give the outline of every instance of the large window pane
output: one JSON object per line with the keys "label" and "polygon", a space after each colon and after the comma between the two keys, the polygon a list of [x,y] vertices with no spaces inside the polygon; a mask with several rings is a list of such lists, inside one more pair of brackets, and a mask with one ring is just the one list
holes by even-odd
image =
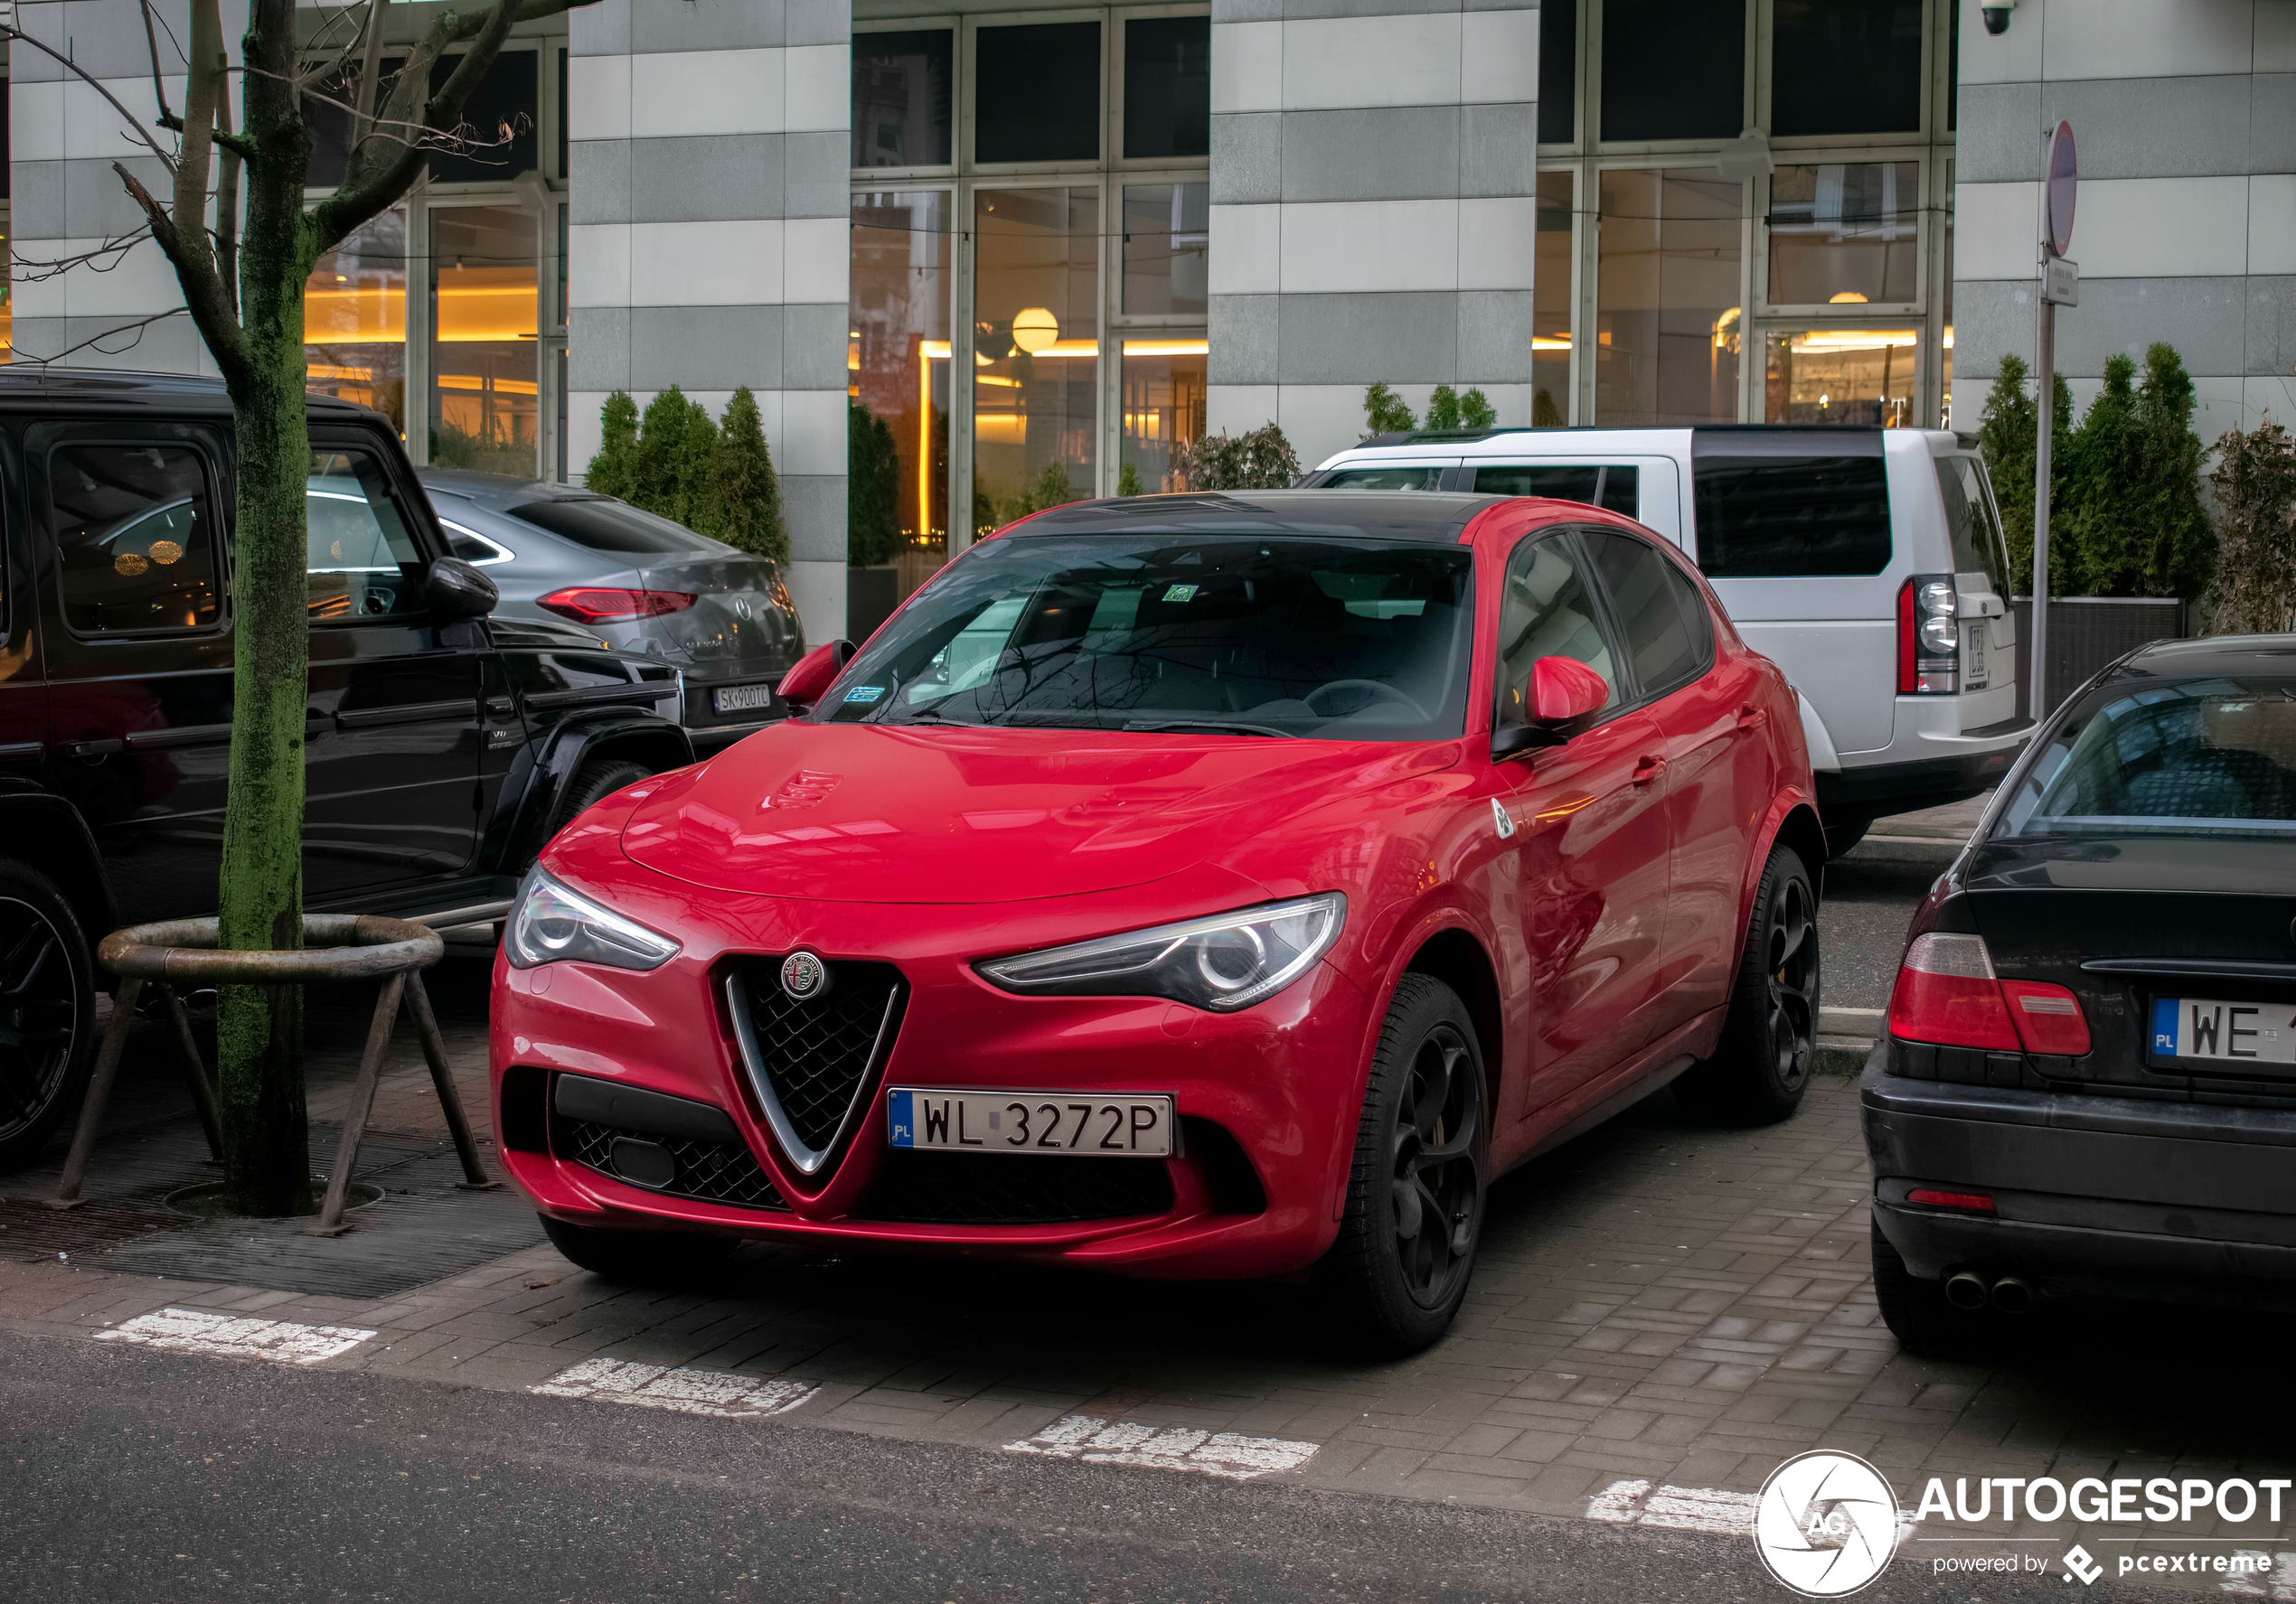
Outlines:
{"label": "large window pane", "polygon": [[946,28],[888,33],[857,33],[852,35],[852,164],[855,168],[947,164],[952,161],[953,33]]}
{"label": "large window pane", "polygon": [[[465,144],[458,150],[432,154],[428,172],[433,183],[504,183],[537,167],[539,107],[536,52],[530,50],[505,50],[464,108]],[[434,65],[431,86],[434,94],[444,86],[460,57],[442,57]]]}
{"label": "large window pane", "polygon": [[1131,314],[1178,314],[1200,315],[1206,311],[1209,184],[1196,183],[1124,185],[1122,308]]}
{"label": "large window pane", "polygon": [[1029,511],[1095,493],[1097,341],[1098,191],[1091,187],[975,191],[975,239],[974,518],[978,533]]}
{"label": "large window pane", "polygon": [[405,435],[406,215],[395,210],[371,220],[339,246],[320,258],[306,287],[305,305],[307,383],[310,390],[378,408]]}
{"label": "large window pane", "polygon": [[1771,179],[1769,300],[1778,305],[1882,303],[1910,304],[1917,298],[1919,163],[1905,162],[1779,165]]}
{"label": "large window pane", "polygon": [[1605,141],[1732,138],[1745,127],[1745,0],[1603,0],[1601,136]]}
{"label": "large window pane", "polygon": [[[349,156],[353,110],[359,100],[359,67],[354,61],[319,80],[306,94],[303,104],[306,124],[312,139],[312,149],[306,182],[314,187],[331,187],[342,181]],[[406,59],[395,53],[380,59],[374,106],[382,106]]]}
{"label": "large window pane", "polygon": [[1100,24],[1096,22],[979,28],[976,34],[975,159],[985,164],[1096,160],[1100,154]]}
{"label": "large window pane", "polygon": [[431,214],[429,462],[532,478],[539,473],[538,278],[534,218],[514,206],[475,206],[435,210]]}
{"label": "large window pane", "polygon": [[1575,174],[1566,172],[1540,172],[1537,177],[1537,220],[1533,333],[1533,425],[1539,427],[1560,427],[1569,422],[1573,260],[1572,205]]}
{"label": "large window pane", "polygon": [[1575,138],[1577,8],[1575,0],[1562,0],[1541,5],[1539,71],[1538,139],[1542,143],[1568,143]]}
{"label": "large window pane", "polygon": [[1774,0],[1771,133],[1786,136],[1917,131],[1921,126],[1923,0]]}
{"label": "large window pane", "polygon": [[950,303],[951,224],[948,195],[936,192],[865,194],[855,198],[852,210],[851,399],[889,430],[896,458],[895,522],[906,544],[945,549],[947,523],[948,415],[952,366]]}
{"label": "large window pane", "polygon": [[1765,422],[1901,427],[1911,424],[1919,331],[1910,329],[1835,329],[1786,332],[1774,330],[1765,335]]}
{"label": "large window pane", "polygon": [[1174,453],[1199,439],[1204,431],[1208,368],[1208,343],[1202,335],[1127,338],[1123,341],[1123,452],[1119,494],[1186,489],[1172,470]]}
{"label": "large window pane", "polygon": [[1209,16],[1129,19],[1124,25],[1124,155],[1131,158],[1201,157],[1209,154],[1210,21]]}
{"label": "large window pane", "polygon": [[1610,426],[1643,427],[1735,421],[1744,314],[1738,301],[1741,184],[1709,169],[1613,170],[1601,174],[1598,274],[1595,423]]}

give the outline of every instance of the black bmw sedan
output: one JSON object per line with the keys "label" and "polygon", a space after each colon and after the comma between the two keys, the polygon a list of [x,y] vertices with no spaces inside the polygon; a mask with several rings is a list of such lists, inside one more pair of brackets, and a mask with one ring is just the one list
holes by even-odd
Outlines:
{"label": "black bmw sedan", "polygon": [[2296,635],[2212,638],[2161,643],[2122,659],[2051,718],[2001,786],[1970,842],[1915,913],[1882,1039],[1862,1076],[1862,1121],[1875,1179],[1872,1251],[1877,1295],[1888,1326],[1909,1348],[1935,1354],[1966,1348],[2042,1299],[2095,1295],[2296,1308]]}

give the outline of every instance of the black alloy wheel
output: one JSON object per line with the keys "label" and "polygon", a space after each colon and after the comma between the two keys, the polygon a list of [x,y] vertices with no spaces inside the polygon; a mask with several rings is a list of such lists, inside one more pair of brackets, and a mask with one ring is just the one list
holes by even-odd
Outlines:
{"label": "black alloy wheel", "polygon": [[68,904],[46,878],[15,863],[0,862],[0,1171],[21,1168],[33,1159],[58,1122],[77,1107],[91,1067],[94,1035],[92,971],[84,937]]}
{"label": "black alloy wheel", "polygon": [[1398,984],[1371,1065],[1340,1233],[1316,1275],[1319,1285],[1354,1346],[1376,1355],[1399,1355],[1424,1348],[1442,1335],[1456,1314],[1470,1279],[1483,1213],[1487,1150],[1484,1072],[1473,1020],[1455,991],[1431,977],[1411,972]]}
{"label": "black alloy wheel", "polygon": [[1817,896],[1808,871],[1794,850],[1781,844],[1774,849],[1758,888],[1736,982],[1716,1055],[1674,1083],[1678,1099],[1688,1108],[1707,1117],[1755,1123],[1774,1122],[1792,1115],[1806,1091],[1814,1061],[1821,974]]}
{"label": "black alloy wheel", "polygon": [[1441,1308],[1468,1271],[1482,1193],[1474,1151],[1482,1129],[1480,1079],[1463,1036],[1455,1025],[1444,1020],[1422,1039],[1403,1081],[1402,1100],[1391,1142],[1395,1243],[1407,1291],[1422,1309]]}

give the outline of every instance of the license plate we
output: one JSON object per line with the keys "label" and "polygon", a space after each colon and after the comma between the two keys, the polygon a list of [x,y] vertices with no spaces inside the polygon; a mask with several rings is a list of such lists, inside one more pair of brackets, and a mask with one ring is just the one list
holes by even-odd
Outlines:
{"label": "license plate we", "polygon": [[889,1092],[889,1140],[896,1148],[970,1152],[1061,1154],[1099,1157],[1170,1157],[1176,1150],[1173,1099],[1161,1094],[1111,1094],[1036,1091],[945,1091],[896,1087]]}
{"label": "license plate we", "polygon": [[720,714],[761,709],[771,707],[774,693],[772,685],[765,684],[715,688],[712,693],[712,709]]}
{"label": "license plate we", "polygon": [[2248,1063],[2271,1066],[2296,1066],[2296,1009],[2285,1003],[2263,1003],[2187,998],[2157,997],[2152,1003],[2151,1055],[2222,1064]]}

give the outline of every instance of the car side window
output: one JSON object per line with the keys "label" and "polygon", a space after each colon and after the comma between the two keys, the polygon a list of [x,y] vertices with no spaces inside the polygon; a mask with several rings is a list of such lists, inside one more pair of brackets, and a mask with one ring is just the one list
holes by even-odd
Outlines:
{"label": "car side window", "polygon": [[1484,465],[1474,470],[1473,486],[1476,492],[1547,497],[1578,502],[1616,511],[1631,518],[1639,517],[1639,468],[1633,464],[1525,464]]}
{"label": "car side window", "polygon": [[315,622],[391,617],[423,611],[420,591],[421,554],[399,510],[381,464],[370,452],[322,446],[314,450],[306,486],[307,615]]}
{"label": "car side window", "polygon": [[1699,677],[1713,661],[1711,623],[1702,596],[1681,572],[1651,544],[1633,535],[1603,530],[1588,536],[1638,691],[1647,699],[1663,696]]}
{"label": "car side window", "polygon": [[1433,491],[1438,487],[1443,471],[1441,466],[1387,466],[1337,469],[1317,487],[1329,489]]}
{"label": "car side window", "polygon": [[1497,722],[1501,727],[1529,722],[1529,683],[1534,663],[1542,657],[1563,656],[1586,663],[1598,672],[1612,689],[1607,707],[1620,700],[1619,683],[1609,644],[1600,625],[1581,548],[1574,536],[1550,531],[1530,537],[1518,546],[1509,558],[1501,594],[1498,643]]}
{"label": "car side window", "polygon": [[117,636],[211,628],[220,621],[222,592],[212,494],[201,455],[187,445],[87,441],[57,446],[48,455],[49,516],[58,548],[64,616],[69,628],[83,635]]}

